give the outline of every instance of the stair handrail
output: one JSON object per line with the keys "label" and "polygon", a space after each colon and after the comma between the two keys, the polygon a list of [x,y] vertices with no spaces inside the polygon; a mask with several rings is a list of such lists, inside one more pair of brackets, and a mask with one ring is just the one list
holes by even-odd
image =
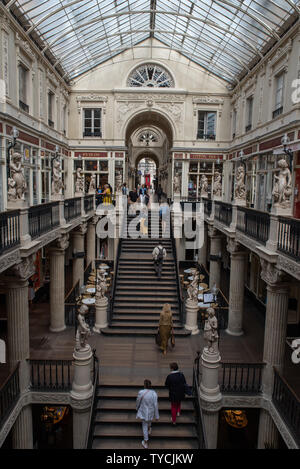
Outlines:
{"label": "stair handrail", "polygon": [[97,388],[99,384],[99,360],[96,354],[96,349],[93,349],[93,389],[92,406],[91,411],[89,417],[88,430],[85,445],[85,449],[91,449],[92,447],[93,433],[93,427],[92,423],[94,419],[96,407],[97,400],[96,398]]}
{"label": "stair handrail", "polygon": [[199,388],[200,382],[200,351],[197,351],[197,355],[194,361],[193,368],[193,401],[196,413],[197,423],[197,429],[199,449],[208,449],[206,433],[204,425],[203,413],[202,413],[200,393]]}
{"label": "stair handrail", "polygon": [[181,289],[180,282],[179,270],[177,258],[177,253],[175,240],[174,235],[172,220],[171,216],[170,223],[170,231],[172,247],[173,254],[175,263],[176,281],[177,290],[179,307],[179,318],[182,325],[183,325],[184,321],[184,306]]}

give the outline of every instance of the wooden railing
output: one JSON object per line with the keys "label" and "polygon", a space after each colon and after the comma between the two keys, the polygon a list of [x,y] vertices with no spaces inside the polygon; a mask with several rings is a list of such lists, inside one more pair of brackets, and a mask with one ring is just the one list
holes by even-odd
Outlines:
{"label": "wooden railing", "polygon": [[80,216],[81,214],[81,197],[76,197],[78,198],[66,199],[64,202],[64,216],[66,221],[69,221]]}
{"label": "wooden railing", "polygon": [[300,446],[300,402],[298,398],[286,382],[283,377],[281,377],[275,367],[274,370],[274,385],[273,389],[272,400],[275,406],[279,412],[282,418],[288,426],[294,437],[298,445]]}
{"label": "wooden railing", "polygon": [[20,210],[14,210],[0,213],[0,255],[11,249],[16,247],[20,245]]}
{"label": "wooden railing", "polygon": [[71,390],[72,381],[73,377],[72,360],[29,360],[30,368],[30,376],[31,382],[30,389],[33,391],[58,391],[67,392]]}
{"label": "wooden railing", "polygon": [[278,235],[277,249],[281,252],[294,259],[297,261],[300,261],[300,220],[291,218],[278,217],[279,224]]}
{"label": "wooden railing", "polygon": [[9,415],[15,404],[20,394],[19,379],[19,362],[14,370],[6,380],[2,386],[0,390],[0,428],[2,425]]}
{"label": "wooden railing", "polygon": [[262,384],[261,380],[262,376],[262,372],[264,365],[263,363],[226,363],[222,362],[222,376],[221,380],[220,389],[222,393],[255,394],[262,392]]}
{"label": "wooden railing", "polygon": [[230,204],[218,201],[214,201],[215,207],[215,219],[228,226],[231,224],[232,220],[232,205]]}
{"label": "wooden railing", "polygon": [[53,229],[59,225],[59,202],[53,202],[30,207],[28,213],[29,233],[32,239],[36,238],[49,231]]}
{"label": "wooden railing", "polygon": [[237,218],[237,230],[241,231],[250,237],[264,244],[265,244],[269,237],[270,223],[270,217],[269,213],[265,212],[256,211],[256,210],[244,207],[238,207]]}
{"label": "wooden railing", "polygon": [[196,418],[196,422],[198,438],[198,449],[206,449],[208,448],[205,429],[204,425],[204,421],[202,413],[199,387],[200,383],[200,368],[199,364],[200,356],[199,350],[196,357],[194,361],[193,370],[193,393],[194,403]]}

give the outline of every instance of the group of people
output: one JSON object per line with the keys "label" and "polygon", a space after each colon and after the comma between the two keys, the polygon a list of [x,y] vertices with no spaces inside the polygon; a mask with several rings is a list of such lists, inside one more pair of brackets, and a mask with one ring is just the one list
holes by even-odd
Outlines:
{"label": "group of people", "polygon": [[111,204],[112,202],[112,188],[110,184],[108,183],[101,186],[100,184],[96,190],[96,198],[99,202],[101,204]]}
{"label": "group of people", "polygon": [[[151,425],[154,419],[159,420],[158,395],[152,388],[151,381],[145,378],[144,385],[144,389],[139,391],[136,401],[136,407],[137,413],[135,417],[142,420],[142,424],[143,436],[142,445],[146,450],[148,447],[149,435],[151,435],[152,426]],[[169,399],[171,403],[171,416],[172,424],[176,426],[176,420],[181,414],[181,402],[184,400],[186,392],[186,380],[184,374],[180,371],[177,362],[170,363],[170,372],[165,381],[165,385],[169,391]]]}

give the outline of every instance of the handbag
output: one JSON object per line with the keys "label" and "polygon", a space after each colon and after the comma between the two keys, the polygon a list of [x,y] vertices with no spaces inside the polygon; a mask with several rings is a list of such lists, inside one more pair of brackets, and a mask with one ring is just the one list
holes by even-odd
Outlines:
{"label": "handbag", "polygon": [[159,346],[161,345],[161,337],[158,329],[156,336],[155,337],[156,344]]}
{"label": "handbag", "polygon": [[187,396],[192,396],[192,389],[189,385],[185,383],[184,386],[184,391]]}

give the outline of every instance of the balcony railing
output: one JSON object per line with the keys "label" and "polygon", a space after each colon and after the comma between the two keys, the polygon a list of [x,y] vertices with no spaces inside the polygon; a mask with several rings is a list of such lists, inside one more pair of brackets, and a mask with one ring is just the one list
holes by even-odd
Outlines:
{"label": "balcony railing", "polygon": [[220,387],[221,393],[232,393],[255,394],[262,392],[262,385],[261,381],[264,364],[262,363],[226,363],[222,362],[222,377]]}
{"label": "balcony railing", "polygon": [[294,437],[298,445],[300,445],[300,401],[294,393],[290,388],[284,379],[279,375],[278,371],[274,367],[274,385],[272,397],[272,401],[283,419],[288,426]]}
{"label": "balcony railing", "polygon": [[274,118],[283,113],[283,106],[280,107],[274,110],[272,114],[273,118]]}
{"label": "balcony railing", "polygon": [[20,245],[20,214],[19,210],[15,210],[11,211],[0,213],[0,255],[11,249],[16,247]]}
{"label": "balcony railing", "polygon": [[212,200],[210,199],[202,199],[204,203],[204,211],[205,215],[210,216],[212,211]]}
{"label": "balcony railing", "polygon": [[64,203],[64,216],[66,221],[69,221],[80,216],[81,214],[81,199],[79,196],[78,198],[74,198],[65,200]]}
{"label": "balcony railing", "polygon": [[29,105],[28,105],[20,100],[19,101],[19,105],[20,109],[28,113],[29,113]]}
{"label": "balcony railing", "polygon": [[198,131],[197,135],[197,139],[211,140],[215,140],[216,139],[216,135],[212,133],[206,134],[201,131]]}
{"label": "balcony railing", "polygon": [[32,239],[36,238],[49,231],[53,229],[59,225],[59,202],[53,202],[51,203],[38,205],[29,208],[28,214],[29,226],[29,232]]}
{"label": "balcony railing", "polygon": [[215,201],[215,218],[222,223],[228,226],[231,224],[232,220],[232,208],[231,204],[228,204],[223,202]]}
{"label": "balcony railing", "polygon": [[246,234],[250,237],[256,240],[265,244],[269,237],[270,222],[270,218],[269,214],[265,212],[261,212],[251,209],[243,207],[238,207],[237,218],[237,229],[242,232]]}
{"label": "balcony railing", "polygon": [[289,218],[279,217],[278,241],[277,246],[277,250],[283,253],[300,262],[300,220]]}
{"label": "balcony railing", "polygon": [[49,127],[54,128],[54,122],[52,120],[48,119],[48,123]]}
{"label": "balcony railing", "polygon": [[94,196],[92,195],[88,195],[84,197],[84,207],[85,213],[88,213],[93,210],[94,206]]}
{"label": "balcony railing", "polygon": [[252,126],[252,124],[250,124],[245,127],[245,132],[247,132],[251,130]]}
{"label": "balcony railing", "polygon": [[66,392],[71,389],[73,375],[72,364],[72,360],[29,360],[30,366],[30,374],[31,382],[30,389],[33,391],[61,391]]}
{"label": "balcony railing", "polygon": [[7,379],[0,389],[0,428],[6,419],[10,413],[18,398],[20,394],[19,381],[19,363],[13,372]]}

